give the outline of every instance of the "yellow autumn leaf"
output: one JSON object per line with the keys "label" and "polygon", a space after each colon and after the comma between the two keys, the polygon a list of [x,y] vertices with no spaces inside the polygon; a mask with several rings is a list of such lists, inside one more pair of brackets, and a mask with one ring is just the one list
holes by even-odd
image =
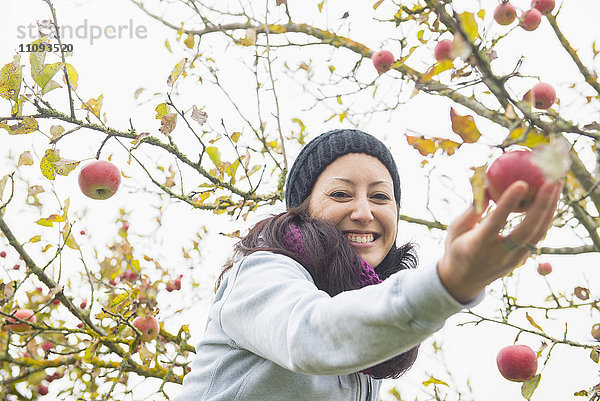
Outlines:
{"label": "yellow autumn leaf", "polygon": [[7,124],[6,121],[0,121],[0,128],[4,128],[11,135],[18,135],[27,134],[31,133],[35,131],[39,128],[37,120],[32,117],[26,116],[16,124],[12,125]]}
{"label": "yellow autumn leaf", "polygon": [[179,63],[174,66],[170,75],[167,80],[167,82],[168,86],[172,87],[183,72],[186,64],[187,62],[187,58],[184,58],[179,61]]}
{"label": "yellow autumn leaf", "polygon": [[418,150],[421,155],[426,156],[433,155],[438,149],[442,149],[443,153],[452,156],[455,152],[462,144],[443,138],[431,137],[433,138],[426,138],[423,136],[412,136],[405,134],[408,144],[417,150]]}
{"label": "yellow autumn leaf", "polygon": [[160,103],[162,104],[157,105],[155,109],[155,110],[157,113],[155,117],[155,118],[160,120],[164,116],[169,113],[170,113],[170,106],[165,103]]}
{"label": "yellow autumn leaf", "polygon": [[485,195],[485,177],[486,173],[487,165],[483,165],[478,167],[472,168],[473,174],[470,178],[471,185],[473,194],[473,203],[475,207],[477,213],[482,213],[484,209]]}
{"label": "yellow autumn leaf", "polygon": [[526,317],[530,324],[534,327],[543,332],[545,331],[534,321],[534,320],[528,313],[527,311],[526,313]]}
{"label": "yellow autumn leaf", "polygon": [[41,241],[41,235],[37,235],[29,239],[30,244],[31,243],[35,243]]}
{"label": "yellow autumn leaf", "polygon": [[463,116],[459,115],[452,107],[450,110],[450,114],[452,125],[452,130],[462,138],[465,143],[472,143],[476,142],[482,136],[475,124],[474,117],[469,115]]}
{"label": "yellow autumn leaf", "polygon": [[449,60],[444,60],[434,64],[433,66],[429,68],[427,72],[422,76],[422,81],[427,81],[431,80],[432,77],[437,75],[445,71],[453,68],[454,66],[453,62]]}
{"label": "yellow autumn leaf", "polygon": [[72,232],[70,232],[70,228],[71,228],[70,224],[67,222],[63,228],[62,233],[63,239],[68,247],[73,249],[78,250],[80,249],[74,238],[74,236]]}
{"label": "yellow autumn leaf", "polygon": [[478,26],[477,22],[473,13],[469,12],[464,12],[458,15],[458,19],[463,29],[466,34],[468,39],[472,42],[477,38],[478,34]]}
{"label": "yellow autumn leaf", "polygon": [[193,34],[189,33],[188,34],[185,40],[184,41],[185,46],[189,49],[191,49],[193,48],[195,43],[194,36]]}
{"label": "yellow autumn leaf", "polygon": [[548,137],[543,133],[532,128],[528,128],[524,126],[519,126],[510,132],[509,139],[513,141],[517,141],[516,144],[522,145],[531,148],[533,148],[539,145],[549,143]]}
{"label": "yellow autumn leaf", "polygon": [[438,384],[448,386],[448,384],[443,381],[436,378],[432,376],[429,377],[431,378],[421,383],[425,386],[429,386],[431,384]]}
{"label": "yellow autumn leaf", "polygon": [[[78,83],[79,77],[77,72],[71,64],[67,63],[65,64],[66,68],[67,74],[69,81],[69,83],[74,90],[78,89]],[[64,81],[66,85],[66,77],[63,77],[63,81]]]}
{"label": "yellow autumn leaf", "polygon": [[97,117],[100,118],[100,112],[102,107],[103,101],[103,94],[99,95],[97,99],[92,98],[83,105]]}

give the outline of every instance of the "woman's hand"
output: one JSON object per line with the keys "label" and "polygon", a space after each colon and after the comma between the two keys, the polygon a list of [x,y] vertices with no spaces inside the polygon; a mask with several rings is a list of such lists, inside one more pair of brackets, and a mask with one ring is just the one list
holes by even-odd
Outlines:
{"label": "woman's hand", "polygon": [[497,207],[482,220],[482,213],[478,213],[472,205],[449,225],[445,246],[445,252],[438,264],[438,273],[442,282],[451,295],[461,303],[466,303],[482,291],[485,287],[496,279],[505,276],[526,259],[530,253],[526,245],[535,245],[544,237],[552,222],[563,183],[547,182],[538,191],[534,202],[527,211],[523,220],[507,235],[500,234],[506,224],[509,214],[517,209],[519,203],[529,188],[526,182],[518,181],[507,188],[498,201]]}

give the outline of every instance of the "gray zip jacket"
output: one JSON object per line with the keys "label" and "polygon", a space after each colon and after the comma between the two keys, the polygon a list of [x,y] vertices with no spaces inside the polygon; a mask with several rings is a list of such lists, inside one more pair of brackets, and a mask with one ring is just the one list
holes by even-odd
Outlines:
{"label": "gray zip jacket", "polygon": [[191,364],[191,372],[185,376],[182,389],[174,401],[372,401],[379,400],[379,392],[382,381],[357,372],[410,349],[441,328],[447,318],[461,310],[477,305],[484,296],[483,292],[467,305],[459,304],[443,287],[434,264],[395,273],[382,283],[344,292],[332,297],[317,288],[307,270],[294,260],[284,255],[261,251],[244,257],[236,262],[220,286],[210,310],[203,340],[197,345],[197,352]]}

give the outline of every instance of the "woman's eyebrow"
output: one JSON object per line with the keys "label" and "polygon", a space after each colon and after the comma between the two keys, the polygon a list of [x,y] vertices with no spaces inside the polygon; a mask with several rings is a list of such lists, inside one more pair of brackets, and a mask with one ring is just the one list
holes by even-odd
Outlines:
{"label": "woman's eyebrow", "polygon": [[[386,180],[377,180],[379,181],[374,181],[369,184],[369,186],[375,186],[381,184],[387,184],[391,186],[393,186],[392,183]],[[350,179],[346,178],[339,177],[335,177],[330,180],[337,180],[345,182],[352,185],[356,185],[355,182]]]}

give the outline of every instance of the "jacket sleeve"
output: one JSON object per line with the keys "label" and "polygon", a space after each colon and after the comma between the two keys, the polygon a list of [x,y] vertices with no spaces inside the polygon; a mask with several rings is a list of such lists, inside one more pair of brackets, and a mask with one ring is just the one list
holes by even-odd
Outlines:
{"label": "jacket sleeve", "polygon": [[466,307],[475,306],[483,297],[483,292],[468,305],[459,304],[445,289],[438,276],[435,264],[396,273],[380,284],[341,293],[333,297],[316,288],[309,273],[297,262],[286,256],[260,251],[245,257],[228,275],[225,292],[216,313],[223,330],[237,345],[293,371],[317,375],[346,374],[367,368],[412,348],[442,327],[446,319]]}

